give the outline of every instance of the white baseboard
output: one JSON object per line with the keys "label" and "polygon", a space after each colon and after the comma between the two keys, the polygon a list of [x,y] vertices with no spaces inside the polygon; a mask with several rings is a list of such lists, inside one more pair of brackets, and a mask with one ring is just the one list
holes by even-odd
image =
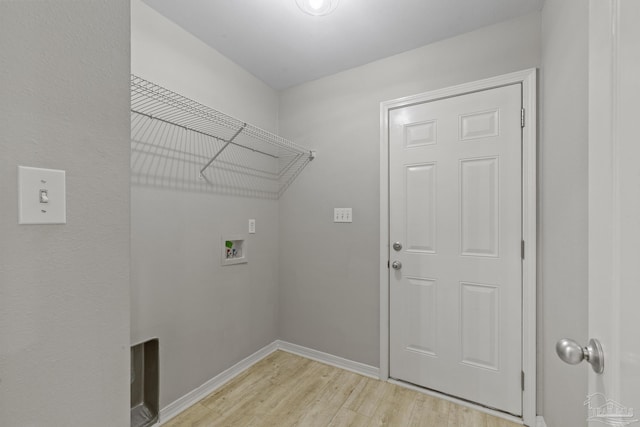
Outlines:
{"label": "white baseboard", "polygon": [[276,343],[278,349],[294,354],[310,359],[333,366],[375,379],[379,379],[379,368],[368,365],[312,349],[284,341],[278,340]]}
{"label": "white baseboard", "polygon": [[278,349],[277,341],[272,342],[274,343],[269,344],[216,376],[172,403],[161,409],[160,414],[160,422],[163,423],[169,420],[207,396],[228,382],[241,373],[269,355]]}
{"label": "white baseboard", "polygon": [[536,427],[547,427],[546,423],[543,417],[544,416],[537,416],[536,419]]}

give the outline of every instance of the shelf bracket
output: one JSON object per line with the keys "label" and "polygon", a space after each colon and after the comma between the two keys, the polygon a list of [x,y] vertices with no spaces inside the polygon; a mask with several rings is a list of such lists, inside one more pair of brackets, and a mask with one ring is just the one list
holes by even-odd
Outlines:
{"label": "shelf bracket", "polygon": [[248,124],[244,123],[229,140],[225,141],[225,144],[221,148],[213,157],[200,171],[200,172],[201,177],[204,177],[204,172],[217,158],[229,145],[233,143],[233,142],[240,133],[244,130],[247,125]]}

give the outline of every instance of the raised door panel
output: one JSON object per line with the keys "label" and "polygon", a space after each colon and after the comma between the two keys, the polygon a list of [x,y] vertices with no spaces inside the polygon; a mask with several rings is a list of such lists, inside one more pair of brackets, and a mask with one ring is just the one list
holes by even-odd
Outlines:
{"label": "raised door panel", "polygon": [[499,325],[500,316],[499,297],[499,290],[497,286],[464,282],[460,284],[460,306],[461,343],[459,360],[463,363],[471,366],[495,370],[500,370],[499,355],[500,340]]}
{"label": "raised door panel", "polygon": [[406,307],[407,325],[405,339],[405,348],[410,351],[429,356],[436,357],[438,352],[437,337],[438,324],[437,319],[438,304],[437,303],[437,281],[430,279],[408,277],[406,283]]}
{"label": "raised door panel", "polygon": [[405,237],[407,251],[429,253],[436,253],[436,214],[437,210],[436,185],[437,167],[436,162],[406,166],[405,173],[405,198],[406,204]]}
{"label": "raised door panel", "polygon": [[460,186],[459,190],[460,198],[460,209],[461,251],[462,255],[471,256],[499,257],[499,199],[500,195],[499,180],[499,170],[500,166],[498,157],[467,159],[460,161]]}
{"label": "raised door panel", "polygon": [[493,110],[473,113],[461,115],[459,119],[460,124],[459,127],[460,140],[464,141],[483,138],[494,137],[499,135],[499,112],[498,108]]}
{"label": "raised door panel", "polygon": [[404,127],[404,134],[405,148],[416,148],[431,145],[435,145],[437,142],[437,120],[428,120],[426,121],[406,124]]}

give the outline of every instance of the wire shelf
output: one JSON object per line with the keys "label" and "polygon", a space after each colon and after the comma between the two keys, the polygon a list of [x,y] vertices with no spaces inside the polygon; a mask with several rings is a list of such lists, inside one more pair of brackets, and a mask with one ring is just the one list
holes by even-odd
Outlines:
{"label": "wire shelf", "polygon": [[227,115],[139,77],[131,75],[132,175],[134,184],[164,186],[204,191],[221,191],[225,193],[272,198],[279,198],[309,162],[314,159],[316,153],[290,141]]}

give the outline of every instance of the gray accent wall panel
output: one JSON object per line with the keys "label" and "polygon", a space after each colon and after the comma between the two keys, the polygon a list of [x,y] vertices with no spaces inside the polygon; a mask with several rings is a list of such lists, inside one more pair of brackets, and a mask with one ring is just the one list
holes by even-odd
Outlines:
{"label": "gray accent wall panel", "polygon": [[[110,427],[129,425],[129,95],[130,52],[129,47],[129,1],[98,1],[0,1],[0,207],[0,425],[65,427],[86,425]],[[67,225],[17,225],[17,165],[66,170]]]}

